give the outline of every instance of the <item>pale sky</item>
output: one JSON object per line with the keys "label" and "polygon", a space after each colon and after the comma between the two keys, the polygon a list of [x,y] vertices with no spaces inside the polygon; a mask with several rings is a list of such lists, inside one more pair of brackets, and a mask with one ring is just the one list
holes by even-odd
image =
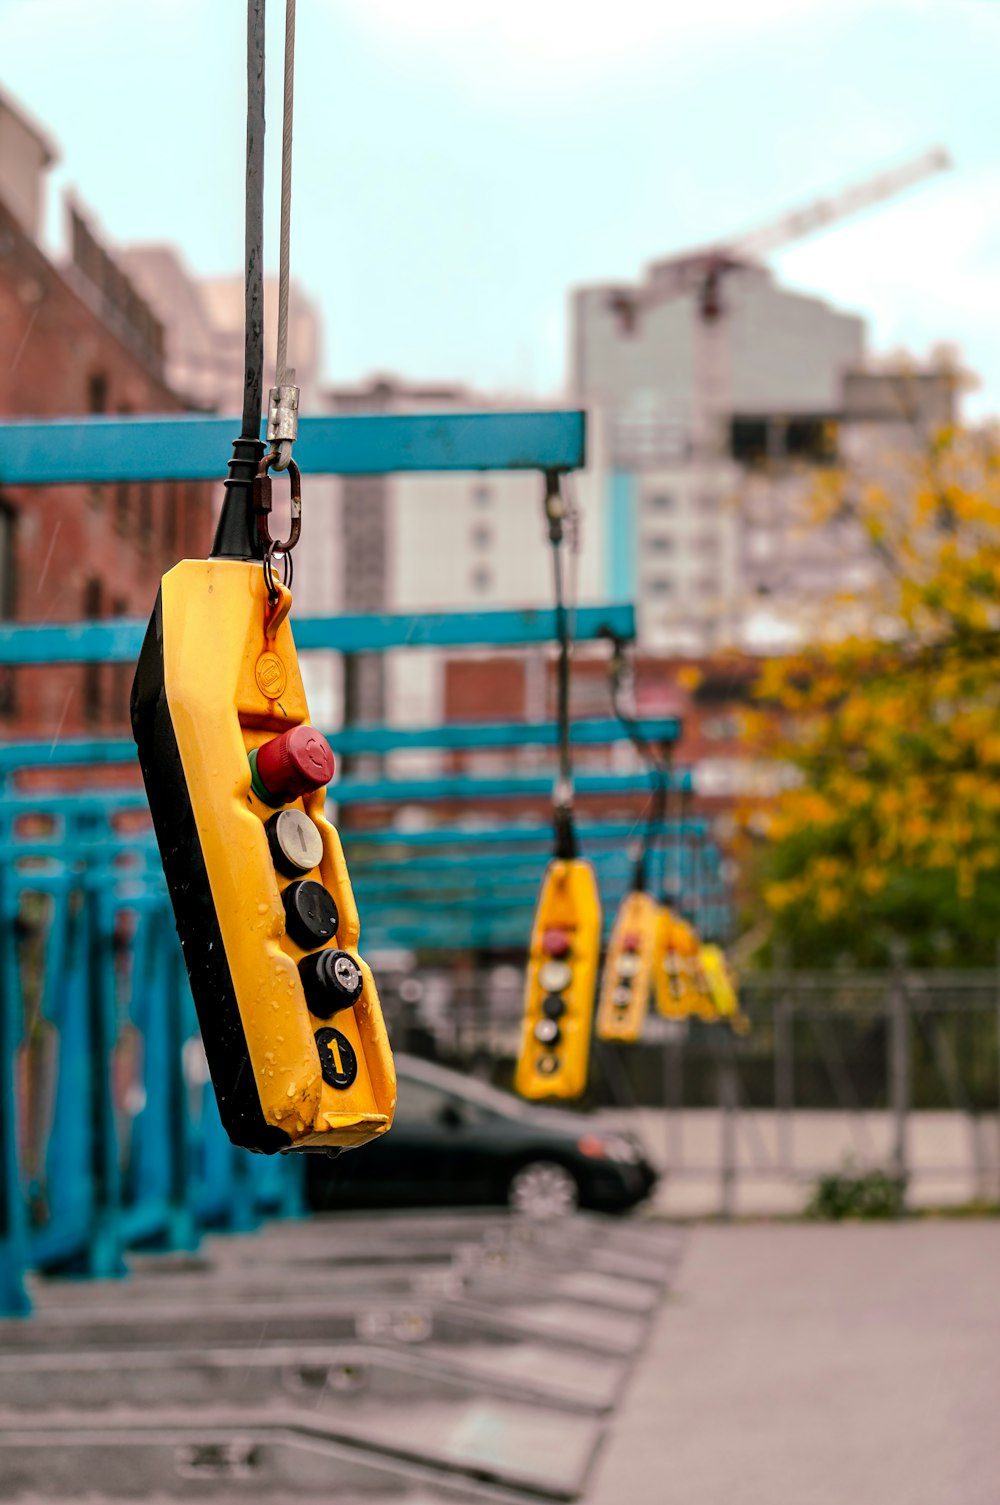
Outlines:
{"label": "pale sky", "polygon": [[[867,317],[873,352],[904,347],[918,356],[951,342],[983,380],[972,411],[1000,412],[1000,0],[613,0],[299,0],[292,272],[323,309],[327,376],[340,382],[387,370],[415,379],[464,380],[484,389],[557,396],[565,374],[568,291],[583,281],[632,278],[653,258],[738,232],[940,144],[953,153],[956,171],[781,253],[771,263],[783,280]],[[54,184],[75,188],[112,244],[172,240],[194,272],[216,276],[242,270],[245,0],[0,0],[0,82],[50,131],[62,153]],[[282,0],[269,0],[269,264],[276,262]]]}

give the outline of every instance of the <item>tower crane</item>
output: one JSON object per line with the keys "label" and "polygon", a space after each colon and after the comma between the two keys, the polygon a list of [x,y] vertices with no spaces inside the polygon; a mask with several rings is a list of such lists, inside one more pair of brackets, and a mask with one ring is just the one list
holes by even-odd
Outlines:
{"label": "tower crane", "polygon": [[816,200],[750,232],[710,246],[658,260],[650,266],[645,284],[633,289],[615,289],[608,301],[625,331],[633,330],[641,317],[653,307],[681,296],[695,296],[700,331],[696,349],[695,391],[696,395],[695,446],[702,454],[717,452],[719,445],[718,422],[725,418],[727,405],[724,349],[720,329],[725,311],[724,282],[729,274],[758,264],[775,251],[861,211],[888,200],[912,186],[953,166],[946,150],[937,147],[897,167],[868,178],[833,195]]}
{"label": "tower crane", "polygon": [[775,251],[862,210],[885,201],[953,165],[948,152],[937,147],[904,164],[864,180],[832,196],[820,198],[747,233],[713,245],[658,260],[650,266],[646,285],[634,290],[615,290],[612,304],[623,319],[631,321],[648,308],[674,297],[697,291],[700,315],[707,320],[717,319],[723,311],[721,284],[726,273],[761,261]]}

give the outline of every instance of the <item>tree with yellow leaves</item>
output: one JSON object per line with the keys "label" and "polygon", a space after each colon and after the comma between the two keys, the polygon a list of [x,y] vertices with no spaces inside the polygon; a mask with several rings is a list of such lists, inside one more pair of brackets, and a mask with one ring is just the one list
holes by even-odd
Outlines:
{"label": "tree with yellow leaves", "polygon": [[750,825],[763,839],[757,871],[773,938],[797,965],[823,965],[838,960],[880,965],[901,942],[913,964],[992,964],[1000,934],[1000,443],[995,433],[950,429],[877,481],[830,476],[815,503],[819,522],[845,519],[865,538],[873,566],[865,588],[830,601],[809,647],[766,664],[758,686],[759,709],[750,714],[750,741],[789,768],[787,787],[771,805],[756,811]]}

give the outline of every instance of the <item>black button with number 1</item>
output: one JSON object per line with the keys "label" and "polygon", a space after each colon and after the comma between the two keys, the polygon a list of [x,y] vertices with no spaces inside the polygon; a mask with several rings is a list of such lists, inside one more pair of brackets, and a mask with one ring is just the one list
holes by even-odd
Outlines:
{"label": "black button with number 1", "polygon": [[358,1068],[356,1053],[347,1038],[339,1031],[331,1027],[324,1027],[315,1032],[315,1036],[323,1078],[326,1083],[335,1089],[344,1090],[350,1087],[356,1079]]}

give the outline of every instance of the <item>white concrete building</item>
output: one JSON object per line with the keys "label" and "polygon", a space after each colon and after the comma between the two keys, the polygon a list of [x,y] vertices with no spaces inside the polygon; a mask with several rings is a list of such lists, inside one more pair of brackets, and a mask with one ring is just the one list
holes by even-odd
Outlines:
{"label": "white concrete building", "polygon": [[[344,611],[422,612],[551,606],[553,597],[552,562],[542,507],[544,487],[541,475],[530,472],[402,474],[376,478],[345,478],[340,484],[340,516],[334,550],[323,566],[328,578],[342,581],[332,594]],[[351,666],[356,679],[347,686],[348,710],[355,720],[389,720],[415,724],[436,719],[441,702],[441,654],[410,650]],[[329,391],[326,410],[338,413],[450,413],[523,410],[541,405],[511,397],[487,397],[459,387],[418,385],[390,378],[376,378],[359,386]],[[601,433],[592,427],[588,439],[589,467],[569,480],[569,493],[578,510],[579,545],[569,577],[580,603],[605,601],[604,531],[601,510]]]}
{"label": "white concrete building", "polygon": [[843,413],[845,380],[865,357],[862,319],[833,309],[820,300],[780,289],[764,267],[747,263],[729,268],[721,279],[719,304],[706,318],[705,291],[695,280],[669,285],[679,263],[658,263],[640,284],[587,287],[573,298],[573,399],[598,409],[608,429],[608,468],[605,480],[606,594],[638,601],[641,640],[649,646],[696,652],[752,639],[756,617],[775,611],[774,591],[784,599],[817,589],[808,564],[816,550],[829,575],[829,544],[789,539],[790,500],[798,502],[812,483],[815,466],[831,457],[829,426]]}

